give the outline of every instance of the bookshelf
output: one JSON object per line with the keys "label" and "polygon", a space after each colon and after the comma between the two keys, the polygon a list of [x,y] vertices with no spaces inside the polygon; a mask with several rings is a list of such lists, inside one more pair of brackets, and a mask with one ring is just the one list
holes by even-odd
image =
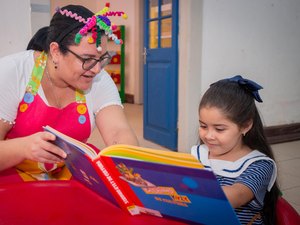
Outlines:
{"label": "bookshelf", "polygon": [[125,26],[120,24],[114,33],[119,38],[123,40],[123,44],[121,45],[116,45],[113,41],[109,41],[108,43],[109,47],[108,45],[109,50],[115,53],[116,53],[112,58],[112,59],[109,65],[107,65],[106,70],[110,75],[114,81],[118,88],[120,96],[122,103],[126,102],[125,101]]}

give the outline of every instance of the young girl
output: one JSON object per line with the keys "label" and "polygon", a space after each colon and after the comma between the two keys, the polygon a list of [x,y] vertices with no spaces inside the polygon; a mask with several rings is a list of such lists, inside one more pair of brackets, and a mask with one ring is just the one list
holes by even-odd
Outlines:
{"label": "young girl", "polygon": [[242,224],[276,224],[275,213],[275,208],[279,192],[276,182],[276,174],[277,170],[272,151],[265,137],[262,122],[254,101],[262,102],[258,92],[262,87],[253,81],[245,79],[240,75],[213,83],[203,96],[199,106],[199,134],[202,144],[197,146],[192,146],[192,154],[196,157],[207,167],[212,169],[216,175],[228,199],[235,210],[239,219]]}

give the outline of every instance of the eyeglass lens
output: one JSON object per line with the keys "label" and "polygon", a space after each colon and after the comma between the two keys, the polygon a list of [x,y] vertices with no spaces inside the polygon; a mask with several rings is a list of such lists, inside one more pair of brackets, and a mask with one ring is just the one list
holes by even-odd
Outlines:
{"label": "eyeglass lens", "polygon": [[102,68],[109,64],[111,60],[111,57],[107,51],[104,55],[103,55],[98,59],[91,58],[87,59],[84,60],[83,65],[82,64],[83,69],[88,70],[92,68],[99,62],[100,62],[101,68]]}
{"label": "eyeglass lens", "polygon": [[60,46],[65,49],[71,53],[75,56],[82,61],[82,68],[85,70],[89,70],[93,68],[99,61],[102,68],[109,64],[111,60],[112,57],[110,53],[109,55],[109,52],[104,53],[99,59],[91,58],[84,58],[80,56],[71,50],[63,46]]}
{"label": "eyeglass lens", "polygon": [[106,55],[102,55],[104,56],[99,59],[95,59],[91,58],[89,59],[85,59],[82,66],[84,68],[82,69],[88,70],[92,68],[93,68],[99,61],[102,68],[108,64],[110,63],[111,58],[108,54]]}

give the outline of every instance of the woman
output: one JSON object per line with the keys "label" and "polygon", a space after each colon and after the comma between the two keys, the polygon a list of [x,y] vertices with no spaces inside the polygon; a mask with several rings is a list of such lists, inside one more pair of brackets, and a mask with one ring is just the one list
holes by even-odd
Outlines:
{"label": "woman", "polygon": [[[80,141],[86,142],[89,137],[94,126],[97,127],[106,145],[122,143],[137,145],[138,141],[127,121],[124,114],[118,91],[111,78],[102,68],[110,61],[110,56],[107,52],[107,34],[117,43],[121,43],[116,36],[112,35],[112,26],[107,16],[109,14],[107,6],[96,15],[84,7],[76,5],[69,5],[60,9],[58,8],[51,21],[49,27],[43,28],[33,37],[28,46],[29,50],[5,57],[0,60],[0,86],[1,90],[0,105],[0,171],[15,167],[23,180],[70,179],[70,174],[63,164],[63,160],[66,156],[65,152],[51,143],[54,139],[54,135],[43,131],[43,126],[48,125]],[[118,14],[124,15],[123,11]]]}

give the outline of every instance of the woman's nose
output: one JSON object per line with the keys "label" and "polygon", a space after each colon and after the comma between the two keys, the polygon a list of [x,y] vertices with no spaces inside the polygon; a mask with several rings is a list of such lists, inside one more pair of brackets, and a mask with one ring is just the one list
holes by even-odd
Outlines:
{"label": "woman's nose", "polygon": [[90,69],[90,71],[91,71],[96,74],[98,74],[102,68],[101,65],[101,64],[99,61],[95,66]]}

